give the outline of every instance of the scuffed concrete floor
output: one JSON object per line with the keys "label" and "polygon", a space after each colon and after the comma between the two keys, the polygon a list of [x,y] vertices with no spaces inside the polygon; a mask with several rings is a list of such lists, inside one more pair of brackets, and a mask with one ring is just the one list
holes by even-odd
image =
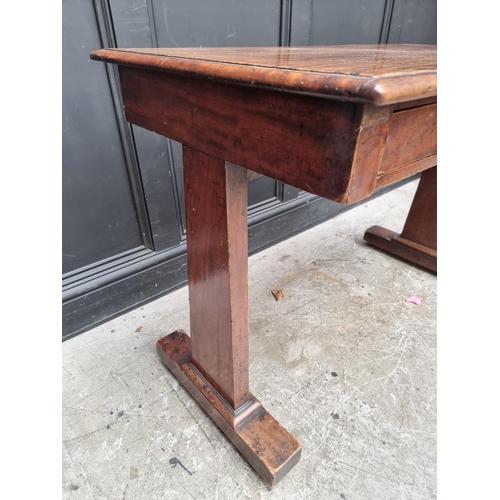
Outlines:
{"label": "scuffed concrete floor", "polygon": [[[161,363],[154,346],[157,339],[177,329],[189,330],[188,296],[186,287],[63,344],[63,498],[68,499],[317,499],[371,500],[376,499],[435,499],[436,495],[436,276],[366,245],[362,238],[364,230],[374,223],[400,231],[417,185],[415,181],[250,258],[250,389],[269,411],[299,440],[303,448],[301,462],[273,489],[268,488],[238,452]],[[276,303],[270,291],[283,287],[287,296]],[[420,307],[405,300],[414,294],[422,300]],[[174,458],[183,464],[173,467]]]}

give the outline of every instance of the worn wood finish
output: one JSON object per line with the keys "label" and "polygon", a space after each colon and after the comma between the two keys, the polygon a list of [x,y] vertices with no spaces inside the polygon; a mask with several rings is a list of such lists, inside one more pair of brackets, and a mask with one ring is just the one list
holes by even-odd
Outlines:
{"label": "worn wood finish", "polygon": [[394,113],[391,120],[390,128],[387,138],[383,158],[379,170],[379,176],[401,167],[417,160],[436,155],[437,149],[437,103],[427,105]]}
{"label": "worn wood finish", "polygon": [[[361,200],[369,196],[375,189],[378,175],[392,116],[391,107],[380,107],[366,104],[361,109],[361,120],[356,132],[357,138],[351,166],[350,177],[345,182],[346,186],[344,194],[335,200],[344,203],[350,203]],[[335,158],[333,162],[343,164],[343,159]]]}
{"label": "worn wood finish", "polygon": [[331,100],[325,101],[309,96],[297,96],[260,89],[222,84],[182,76],[158,73],[140,69],[124,67],[120,71],[126,116],[133,123],[171,138],[196,149],[320,196],[339,201],[344,199],[349,187],[358,129],[362,118],[362,107],[352,103]]}
{"label": "worn wood finish", "polygon": [[[258,173],[331,200],[349,203],[365,199],[376,189],[435,166],[436,47],[407,45],[279,48],[184,49],[115,49],[93,52],[92,58],[119,64],[122,90],[127,120],[183,143],[191,321],[191,340],[182,332],[176,332],[158,341],[158,351],[164,362],[267,482],[274,485],[300,458],[300,445],[264,409],[248,388],[248,329],[246,181]],[[425,173],[402,235],[383,239],[404,250],[406,255],[428,256],[427,225],[420,220],[432,218],[431,174]],[[376,231],[366,233],[368,239],[377,240]]]}
{"label": "worn wood finish", "polygon": [[[323,99],[313,96],[301,96],[241,86],[233,86],[181,76],[151,72],[146,70],[123,67],[120,72],[127,119],[135,124],[171,138],[197,149],[311,193],[342,203],[353,203],[369,196],[376,187],[389,130],[399,131],[400,127],[392,125],[392,120],[398,119],[399,113],[412,113],[416,111],[392,113],[391,107]],[[404,171],[397,172],[398,165],[392,165],[393,175],[390,182],[396,182],[406,176]],[[419,159],[420,151],[415,147],[415,160]]]}
{"label": "worn wood finish", "polygon": [[423,172],[403,230],[401,234],[376,226],[369,228],[365,233],[364,238],[367,242],[419,265],[433,271],[437,271],[437,166]]}
{"label": "worn wood finish", "polygon": [[426,98],[409,101],[406,101],[398,103],[393,106],[393,111],[398,111],[410,109],[430,104],[433,104],[437,102],[437,95],[432,97]]}
{"label": "worn wood finish", "polygon": [[236,411],[228,405],[225,400],[196,367],[192,358],[192,340],[182,331],[177,331],[157,341],[157,351],[165,364],[249,462],[270,487],[276,485],[300,459],[301,447],[295,438],[290,434],[264,409],[259,401],[250,394],[247,402]]}
{"label": "worn wood finish", "polygon": [[[130,122],[289,185],[341,203],[353,203],[369,196],[377,187],[406,178],[419,160],[419,171],[430,166],[421,160],[432,155],[432,147],[420,148],[435,136],[436,63],[435,46],[345,46],[338,47],[195,49],[111,49],[94,52],[92,58],[120,64],[120,75],[126,115]],[[408,138],[405,132],[411,124],[418,123],[425,119],[426,127],[414,127]],[[382,182],[378,178],[390,173]]]}
{"label": "worn wood finish", "polygon": [[406,239],[414,241],[431,249],[437,250],[437,167],[425,171],[422,175],[401,236]]}
{"label": "worn wood finish", "polygon": [[437,155],[433,155],[410,163],[402,167],[390,171],[377,177],[376,185],[376,189],[382,188],[391,184],[399,180],[407,178],[417,174],[433,167],[437,165]]}
{"label": "worn wood finish", "polygon": [[107,49],[94,52],[91,57],[95,59],[170,73],[194,75],[216,81],[295,92],[350,99],[384,105],[435,96],[437,91],[436,64],[436,47],[428,45],[347,45],[335,47],[273,47],[138,49]]}
{"label": "worn wood finish", "polygon": [[187,239],[188,275],[193,362],[235,410],[249,399],[248,375],[248,273],[247,218],[247,187],[246,170],[185,146],[183,150],[185,203]]}
{"label": "worn wood finish", "polygon": [[248,278],[247,215],[247,169],[183,146],[185,201],[187,231],[188,275],[190,310],[191,338],[180,330],[160,340],[157,345],[158,351],[165,363],[270,486],[276,484],[300,458],[300,445],[262,406],[249,390],[248,371]]}

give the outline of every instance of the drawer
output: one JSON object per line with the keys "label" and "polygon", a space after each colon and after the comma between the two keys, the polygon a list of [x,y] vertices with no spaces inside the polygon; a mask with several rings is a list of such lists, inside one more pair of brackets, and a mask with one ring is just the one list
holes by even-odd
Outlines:
{"label": "drawer", "polygon": [[384,152],[379,170],[379,176],[383,175],[412,163],[437,154],[437,103],[433,103],[425,106],[395,112],[391,119]]}

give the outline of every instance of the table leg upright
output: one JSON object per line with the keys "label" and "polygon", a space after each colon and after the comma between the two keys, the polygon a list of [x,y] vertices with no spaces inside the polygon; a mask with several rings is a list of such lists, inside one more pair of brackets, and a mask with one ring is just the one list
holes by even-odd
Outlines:
{"label": "table leg upright", "polygon": [[249,390],[248,363],[248,245],[247,222],[247,173],[245,169],[184,146],[184,182],[187,231],[188,275],[190,309],[191,339],[181,329],[159,340],[157,346],[161,359],[269,485],[274,485],[300,460],[301,445],[267,412]]}
{"label": "table leg upright", "polygon": [[420,265],[432,271],[437,271],[437,166],[423,172],[402,232],[399,234],[379,226],[373,226],[365,232],[364,239],[371,244],[412,262]]}

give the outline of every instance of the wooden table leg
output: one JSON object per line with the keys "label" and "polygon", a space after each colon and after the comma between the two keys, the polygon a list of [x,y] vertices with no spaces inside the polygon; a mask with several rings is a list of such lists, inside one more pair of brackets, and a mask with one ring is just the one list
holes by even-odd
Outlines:
{"label": "wooden table leg", "polygon": [[396,255],[433,271],[437,271],[437,166],[423,172],[402,233],[399,234],[379,226],[374,226],[365,231],[364,240],[376,246]]}
{"label": "wooden table leg", "polygon": [[247,221],[247,173],[245,169],[184,146],[184,177],[187,232],[188,274],[190,309],[191,339],[182,331],[177,331],[157,341],[158,353],[167,366],[269,485],[275,485],[300,460],[301,446],[263,407],[249,391],[248,358],[248,244]]}

